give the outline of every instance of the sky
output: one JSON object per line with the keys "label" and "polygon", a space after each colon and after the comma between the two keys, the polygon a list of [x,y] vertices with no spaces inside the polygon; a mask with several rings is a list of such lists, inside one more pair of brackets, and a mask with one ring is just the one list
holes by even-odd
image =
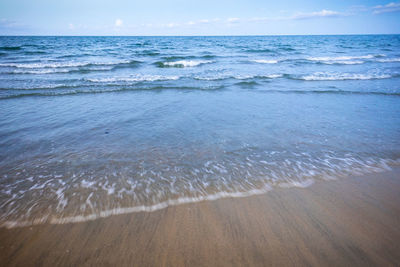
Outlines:
{"label": "sky", "polygon": [[180,35],[285,35],[330,34],[400,34],[400,1],[356,0],[341,1],[327,0],[323,1],[319,0],[276,0],[272,1],[266,0],[152,0],[138,1],[118,0],[109,1],[101,0],[70,0],[66,1],[50,0],[0,0],[0,35]]}

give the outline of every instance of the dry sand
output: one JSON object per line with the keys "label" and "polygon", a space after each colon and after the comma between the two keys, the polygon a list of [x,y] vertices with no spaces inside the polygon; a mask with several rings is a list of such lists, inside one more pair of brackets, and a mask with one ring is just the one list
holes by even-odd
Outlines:
{"label": "dry sand", "polygon": [[5,266],[204,266],[400,266],[400,170],[396,169],[390,172],[345,178],[335,181],[319,182],[307,188],[276,189],[264,195],[245,198],[228,199],[176,206],[150,213],[145,212],[114,216],[89,222],[60,225],[44,225],[10,229],[0,228],[0,265]]}

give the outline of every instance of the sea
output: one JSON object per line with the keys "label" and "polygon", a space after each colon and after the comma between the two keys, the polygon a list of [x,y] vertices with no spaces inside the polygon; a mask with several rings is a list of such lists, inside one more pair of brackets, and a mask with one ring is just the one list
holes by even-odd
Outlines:
{"label": "sea", "polygon": [[389,170],[400,164],[400,35],[346,35],[342,36],[223,36],[201,37],[20,37],[0,36],[0,227],[17,227],[41,224],[56,224],[80,222],[125,213],[154,211],[180,204],[264,194],[282,187],[308,187],[314,183]]}

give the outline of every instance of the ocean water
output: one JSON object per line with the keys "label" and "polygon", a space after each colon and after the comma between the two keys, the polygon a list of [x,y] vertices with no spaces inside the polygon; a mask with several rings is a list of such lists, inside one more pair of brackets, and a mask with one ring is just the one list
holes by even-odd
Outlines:
{"label": "ocean water", "polygon": [[264,193],[278,187],[306,187],[318,180],[343,179],[347,176],[387,170],[400,163],[400,35],[370,35],[364,36],[150,37],[0,37],[0,226],[11,227],[45,223],[65,223],[83,221],[129,212],[152,211],[173,205],[229,197],[240,197]]}

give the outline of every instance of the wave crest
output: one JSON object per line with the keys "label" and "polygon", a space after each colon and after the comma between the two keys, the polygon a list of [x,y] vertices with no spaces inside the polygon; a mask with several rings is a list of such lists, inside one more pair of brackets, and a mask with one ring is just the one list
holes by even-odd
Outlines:
{"label": "wave crest", "polygon": [[0,63],[0,67],[10,67],[26,69],[34,69],[55,68],[67,68],[76,67],[97,66],[110,66],[128,64],[136,64],[140,63],[139,61],[129,60],[123,60],[125,61],[109,62],[62,62],[30,63]]}
{"label": "wave crest", "polygon": [[278,60],[268,60],[262,59],[258,59],[256,60],[251,60],[252,62],[264,64],[275,64],[279,62]]}
{"label": "wave crest", "polygon": [[180,60],[178,61],[174,61],[160,62],[156,62],[156,65],[159,67],[174,67],[178,68],[193,67],[198,66],[204,64],[208,64],[213,63],[213,61],[207,60]]}
{"label": "wave crest", "polygon": [[155,81],[177,80],[181,77],[179,76],[172,76],[152,75],[135,75],[137,76],[125,77],[119,77],[99,78],[87,78],[86,80],[90,82],[101,83],[105,83],[124,82],[134,82]]}
{"label": "wave crest", "polygon": [[316,73],[309,75],[300,76],[298,79],[308,81],[330,81],[351,80],[364,80],[383,79],[391,78],[394,77],[388,74],[368,74],[346,73],[332,73],[320,72],[316,72]]}

